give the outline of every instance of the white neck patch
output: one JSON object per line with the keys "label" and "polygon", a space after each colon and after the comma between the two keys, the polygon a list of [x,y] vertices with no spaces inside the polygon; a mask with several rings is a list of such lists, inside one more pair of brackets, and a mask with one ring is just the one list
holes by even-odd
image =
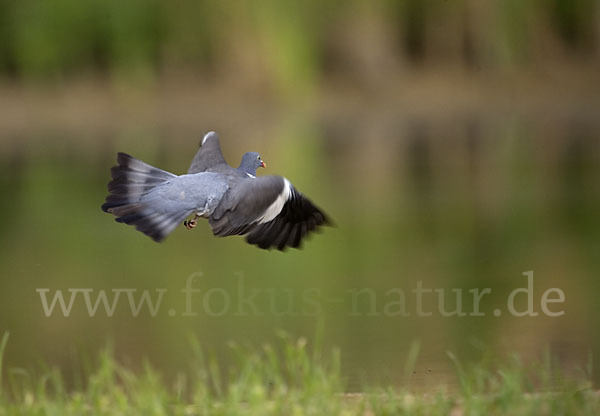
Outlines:
{"label": "white neck patch", "polygon": [[251,174],[246,172],[246,175],[251,178],[255,179],[257,177]]}

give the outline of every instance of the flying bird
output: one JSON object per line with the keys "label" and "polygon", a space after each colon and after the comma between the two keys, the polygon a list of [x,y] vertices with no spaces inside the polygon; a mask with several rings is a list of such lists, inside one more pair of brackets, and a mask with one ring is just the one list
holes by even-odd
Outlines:
{"label": "flying bird", "polygon": [[245,235],[247,242],[263,249],[276,248],[283,251],[288,247],[299,248],[304,237],[321,226],[331,224],[327,216],[291,184],[289,180],[281,176],[256,176],[256,169],[267,166],[257,152],[244,153],[239,168],[233,168],[227,164],[221,151],[218,134],[209,131],[204,137],[187,173],[180,176],[157,168],[124,153],[117,153],[117,165],[111,169],[111,180],[108,185],[109,193],[101,209],[116,216],[116,221],[132,225],[155,241],[161,242],[181,223],[189,230],[195,227],[199,218],[207,218],[214,236]]}

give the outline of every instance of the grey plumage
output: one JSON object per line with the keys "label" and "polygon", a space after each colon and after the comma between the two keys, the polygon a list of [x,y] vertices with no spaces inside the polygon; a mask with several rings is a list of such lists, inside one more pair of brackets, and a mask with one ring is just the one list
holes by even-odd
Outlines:
{"label": "grey plumage", "polygon": [[259,167],[266,167],[260,156],[258,152],[248,152],[243,155],[240,165],[237,170],[248,175],[256,177],[256,172]]}
{"label": "grey plumage", "polygon": [[215,132],[211,131],[204,136],[199,149],[193,159],[188,172],[190,174],[208,171],[219,172],[231,169],[227,164],[222,154],[218,136]]}
{"label": "grey plumage", "polygon": [[198,212],[208,216],[214,210],[228,188],[227,181],[218,173],[206,172],[178,176],[151,166],[124,153],[119,153],[117,159],[118,165],[111,169],[112,181],[108,184],[109,194],[102,206],[102,210],[113,214],[117,217],[117,221],[136,226],[138,230],[148,235],[156,241],[161,241],[169,234],[187,217],[193,213]]}
{"label": "grey plumage", "polygon": [[132,225],[156,241],[161,241],[189,215],[207,218],[215,236],[246,235],[246,241],[265,249],[273,247],[283,250],[289,246],[297,248],[308,233],[330,222],[325,214],[291,185],[287,179],[279,176],[255,177],[257,167],[265,166],[258,153],[246,152],[238,169],[228,166],[221,152],[218,137],[213,131],[205,136],[201,147],[195,156],[187,174],[178,176],[154,167],[123,153],[119,153],[117,159],[118,165],[111,169],[112,180],[108,186],[109,193],[101,210],[115,215],[117,221]]}
{"label": "grey plumage", "polygon": [[[209,219],[210,224],[214,234],[218,236],[239,235],[247,234],[246,239],[248,243],[257,245],[261,248],[277,247],[280,251],[289,246],[298,248],[303,237],[320,226],[331,223],[326,215],[298,191],[284,178],[277,176],[266,176],[249,181],[242,186],[236,187],[227,192],[223,199]],[[283,203],[281,209],[274,218],[266,222],[263,215],[288,186],[290,195]]]}

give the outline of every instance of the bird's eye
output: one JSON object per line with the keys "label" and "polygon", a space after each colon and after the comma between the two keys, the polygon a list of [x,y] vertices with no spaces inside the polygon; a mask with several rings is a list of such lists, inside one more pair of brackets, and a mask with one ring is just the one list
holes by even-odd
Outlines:
{"label": "bird's eye", "polygon": [[260,160],[261,159],[260,156],[257,156],[257,160]]}

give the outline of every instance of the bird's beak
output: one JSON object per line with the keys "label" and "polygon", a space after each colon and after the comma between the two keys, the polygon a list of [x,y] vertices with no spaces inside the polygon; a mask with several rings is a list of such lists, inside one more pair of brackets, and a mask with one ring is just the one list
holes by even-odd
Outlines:
{"label": "bird's beak", "polygon": [[265,168],[266,168],[266,165],[264,161],[261,161],[261,163],[260,167]]}

